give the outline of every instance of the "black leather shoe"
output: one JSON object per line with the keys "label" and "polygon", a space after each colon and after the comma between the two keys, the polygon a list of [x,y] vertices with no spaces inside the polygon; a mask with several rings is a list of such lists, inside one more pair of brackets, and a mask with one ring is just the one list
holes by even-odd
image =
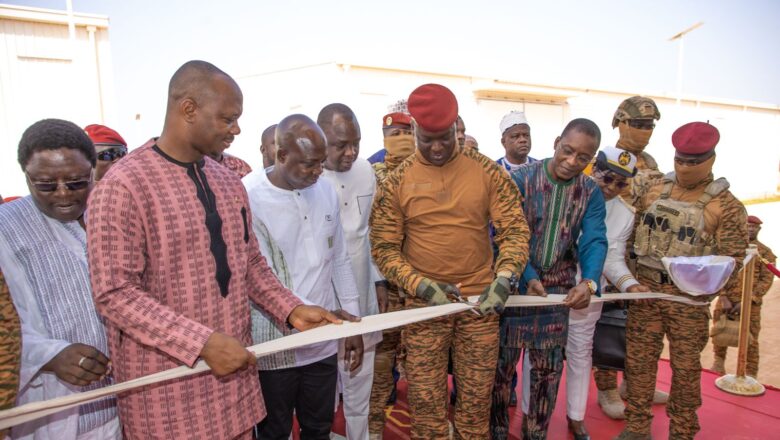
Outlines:
{"label": "black leather shoe", "polygon": [[517,405],[517,395],[515,390],[513,389],[512,388],[510,395],[509,406],[512,407],[516,407]]}
{"label": "black leather shoe", "polygon": [[567,416],[568,425],[568,429],[573,435],[575,440],[589,440],[591,439],[584,424],[584,421],[576,421],[571,419]]}

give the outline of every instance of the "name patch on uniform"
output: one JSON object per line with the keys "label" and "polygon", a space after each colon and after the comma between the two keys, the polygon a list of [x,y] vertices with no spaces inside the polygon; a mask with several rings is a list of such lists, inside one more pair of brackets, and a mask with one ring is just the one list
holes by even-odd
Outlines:
{"label": "name patch on uniform", "polygon": [[677,210],[660,204],[657,206],[657,210],[666,213],[670,214],[676,217],[680,215],[680,212]]}

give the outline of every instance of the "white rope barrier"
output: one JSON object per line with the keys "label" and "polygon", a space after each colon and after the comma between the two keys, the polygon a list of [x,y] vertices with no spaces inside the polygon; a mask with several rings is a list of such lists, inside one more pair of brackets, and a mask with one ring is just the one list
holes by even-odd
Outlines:
{"label": "white rope barrier", "polygon": [[[479,296],[469,297],[470,303],[465,302],[413,309],[368,316],[356,323],[345,322],[341,325],[327,325],[256,345],[247,348],[258,357],[305,346],[388,329],[440,317],[473,309]],[[202,359],[192,368],[182,366],[91,391],[69,395],[44,401],[30,403],[0,412],[0,430],[24,423],[126,391],[175,379],[208,372],[210,368]],[[505,307],[526,307],[556,305],[561,305],[565,296],[551,294],[546,297],[515,295],[509,297]],[[606,294],[601,297],[591,297],[592,302],[603,302],[621,300],[652,299],[662,299],[689,302],[687,298],[660,293],[625,293],[621,294]]]}

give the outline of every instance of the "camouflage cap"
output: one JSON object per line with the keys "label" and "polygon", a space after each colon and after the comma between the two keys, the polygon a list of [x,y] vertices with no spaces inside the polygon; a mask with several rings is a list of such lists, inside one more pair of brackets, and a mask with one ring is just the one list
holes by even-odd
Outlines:
{"label": "camouflage cap", "polygon": [[613,128],[617,126],[619,122],[625,121],[631,119],[652,119],[659,120],[661,116],[657,106],[653,100],[649,98],[640,96],[634,96],[624,100],[618,107],[613,117],[612,126]]}

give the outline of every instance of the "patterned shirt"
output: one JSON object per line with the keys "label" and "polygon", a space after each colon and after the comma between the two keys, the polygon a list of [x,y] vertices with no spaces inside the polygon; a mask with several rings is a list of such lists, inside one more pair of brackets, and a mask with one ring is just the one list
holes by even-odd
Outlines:
{"label": "patterned shirt", "polygon": [[[605,223],[606,211],[603,194],[595,181],[582,174],[566,182],[560,182],[554,179],[548,169],[549,158],[524,166],[511,174],[524,199],[523,208],[531,233],[529,260],[522,277],[523,284],[538,278],[549,293],[563,294],[576,285],[577,266],[581,268],[582,278],[599,282],[608,248]],[[565,345],[567,335],[568,309],[564,306],[507,309],[503,316],[501,343],[506,346],[526,346],[532,348],[546,348]],[[526,290],[521,285],[521,292]]]}
{"label": "patterned shirt", "polygon": [[14,404],[18,389],[21,352],[21,337],[20,322],[2,272],[0,272],[0,410],[11,408]]}
{"label": "patterned shirt", "polygon": [[[193,366],[212,331],[219,331],[236,338],[247,346],[251,343],[249,303],[250,299],[282,324],[301,301],[279,283],[262,256],[252,229],[252,217],[246,192],[237,175],[208,158],[192,163],[182,163],[168,156],[151,141],[116,164],[91,195],[88,211],[89,262],[96,305],[99,312],[106,318],[115,377],[124,381],[182,365]],[[213,374],[203,374],[164,383],[120,396],[119,405],[125,439],[185,438],[231,439],[251,429],[265,414],[258,376],[254,369],[247,369],[218,380]]]}
{"label": "patterned shirt", "polygon": [[223,153],[221,161],[219,163],[230,170],[236,173],[241,179],[247,175],[252,172],[251,166],[246,162],[238,157]]}
{"label": "patterned shirt", "polygon": [[[388,175],[375,199],[370,220],[372,251],[375,262],[388,280],[397,284],[412,296],[423,278],[454,284],[462,283],[461,292],[465,295],[480,294],[499,272],[520,273],[528,258],[528,229],[520,204],[520,197],[508,174],[490,159],[475,151],[456,148],[451,159],[442,166],[432,166],[418,151]],[[496,228],[495,241],[499,250],[493,269],[493,256],[488,229],[489,220]]]}
{"label": "patterned shirt", "polygon": [[521,167],[539,161],[527,155],[526,162],[518,165],[511,163],[505,156],[495,161],[505,169],[510,172],[514,171]]}

